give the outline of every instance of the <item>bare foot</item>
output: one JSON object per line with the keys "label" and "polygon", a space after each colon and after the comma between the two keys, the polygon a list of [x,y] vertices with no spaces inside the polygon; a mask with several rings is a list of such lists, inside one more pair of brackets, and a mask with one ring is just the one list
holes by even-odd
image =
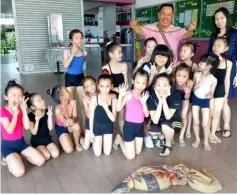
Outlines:
{"label": "bare foot", "polygon": [[192,143],[192,145],[194,148],[198,148],[200,143],[200,140],[196,140],[196,141]]}
{"label": "bare foot", "polygon": [[186,145],[185,141],[183,140],[185,139],[179,139],[179,144],[181,147],[185,147]]}
{"label": "bare foot", "polygon": [[206,151],[210,151],[211,149],[211,147],[209,143],[208,144],[204,144],[204,150]]}

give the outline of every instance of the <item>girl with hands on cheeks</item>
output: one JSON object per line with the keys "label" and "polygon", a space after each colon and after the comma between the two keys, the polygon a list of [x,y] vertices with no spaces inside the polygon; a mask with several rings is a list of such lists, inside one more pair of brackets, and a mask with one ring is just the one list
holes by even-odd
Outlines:
{"label": "girl with hands on cheeks", "polygon": [[166,141],[160,154],[160,156],[166,156],[170,155],[172,149],[171,146],[173,138],[175,133],[179,133],[182,127],[182,124],[180,116],[182,108],[182,99],[180,93],[175,90],[171,92],[171,87],[172,83],[171,78],[165,73],[163,73],[158,75],[154,78],[152,86],[150,90],[150,96],[147,103],[151,118],[151,123],[150,127],[149,132],[151,136],[159,136],[161,132],[163,133]]}
{"label": "girl with hands on cheeks", "polygon": [[24,89],[18,84],[13,80],[9,81],[5,91],[4,99],[7,101],[7,105],[1,108],[1,115],[0,119],[2,134],[1,152],[8,166],[9,171],[16,177],[21,177],[25,172],[25,167],[23,163],[19,154],[21,154],[27,158],[31,163],[38,166],[42,166],[45,162],[43,155],[37,150],[27,144],[24,139],[24,128],[29,131],[30,127],[30,122],[27,113],[27,102],[29,98],[25,99],[24,94]]}
{"label": "girl with hands on cheeks", "polygon": [[144,118],[149,116],[149,113],[146,102],[149,97],[148,92],[144,92],[147,86],[149,80],[149,76],[147,72],[140,68],[135,73],[132,80],[133,86],[131,91],[127,92],[128,85],[124,84],[120,85],[119,90],[119,95],[116,107],[116,111],[120,111],[126,104],[125,121],[123,129],[123,138],[118,134],[114,141],[113,148],[116,150],[120,144],[120,146],[123,153],[127,159],[131,160],[135,158],[135,156],[140,154],[142,150],[144,134]]}

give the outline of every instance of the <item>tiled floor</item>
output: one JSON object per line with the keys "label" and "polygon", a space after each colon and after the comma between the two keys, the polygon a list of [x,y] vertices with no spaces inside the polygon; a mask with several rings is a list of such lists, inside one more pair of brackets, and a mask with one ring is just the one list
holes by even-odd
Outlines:
{"label": "tiled floor", "polygon": [[[75,152],[69,155],[62,152],[58,159],[51,159],[42,167],[36,167],[25,161],[27,172],[22,178],[14,178],[8,171],[7,167],[1,167],[1,192],[6,193],[77,193],[81,192],[88,193],[98,193],[111,192],[113,188],[121,182],[131,172],[140,167],[150,165],[160,165],[164,164],[173,165],[181,163],[196,169],[207,169],[218,177],[223,186],[222,192],[229,193],[233,193],[237,192],[237,153],[236,149],[237,143],[237,122],[235,118],[237,118],[237,100],[230,101],[232,112],[232,120],[231,124],[232,130],[232,137],[228,139],[223,139],[223,143],[214,145],[212,143],[212,151],[208,152],[204,151],[202,147],[195,149],[191,147],[192,139],[188,140],[188,145],[184,148],[179,147],[176,136],[176,144],[174,145],[172,154],[166,158],[162,158],[158,156],[159,148],[149,149],[144,149],[142,153],[135,160],[131,161],[126,160],[121,151],[113,151],[111,156],[105,156],[95,157],[92,150],[80,152]],[[3,93],[3,89],[9,79],[14,78],[21,82],[28,91],[32,92],[37,91],[45,98],[48,103],[53,103],[46,93],[46,89],[59,83],[63,84],[63,76],[58,76],[51,74],[36,74],[20,76],[15,68],[16,63],[10,64],[2,64],[1,87],[1,93]],[[169,189],[164,191],[170,193],[174,192],[179,193],[189,193],[198,192],[187,186],[174,186]],[[100,63],[87,64],[87,74],[92,75],[98,75],[100,67]],[[29,140],[29,133],[25,133],[25,138]],[[58,142],[54,133],[53,135],[54,142]],[[132,192],[140,192],[134,190]]]}

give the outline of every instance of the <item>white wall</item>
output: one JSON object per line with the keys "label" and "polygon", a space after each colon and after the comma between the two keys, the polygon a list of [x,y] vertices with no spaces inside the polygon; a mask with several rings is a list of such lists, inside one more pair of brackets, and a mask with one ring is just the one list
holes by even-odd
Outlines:
{"label": "white wall", "polygon": [[161,4],[166,3],[178,1],[179,0],[136,0],[135,9],[143,7],[147,7]]}

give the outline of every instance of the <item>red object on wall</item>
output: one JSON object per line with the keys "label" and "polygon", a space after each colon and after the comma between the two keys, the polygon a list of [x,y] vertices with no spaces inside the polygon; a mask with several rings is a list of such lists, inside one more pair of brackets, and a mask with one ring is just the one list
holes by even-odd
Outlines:
{"label": "red object on wall", "polygon": [[89,0],[87,1],[95,2],[99,2],[114,3],[119,3],[128,4],[132,4],[136,3],[136,0]]}

